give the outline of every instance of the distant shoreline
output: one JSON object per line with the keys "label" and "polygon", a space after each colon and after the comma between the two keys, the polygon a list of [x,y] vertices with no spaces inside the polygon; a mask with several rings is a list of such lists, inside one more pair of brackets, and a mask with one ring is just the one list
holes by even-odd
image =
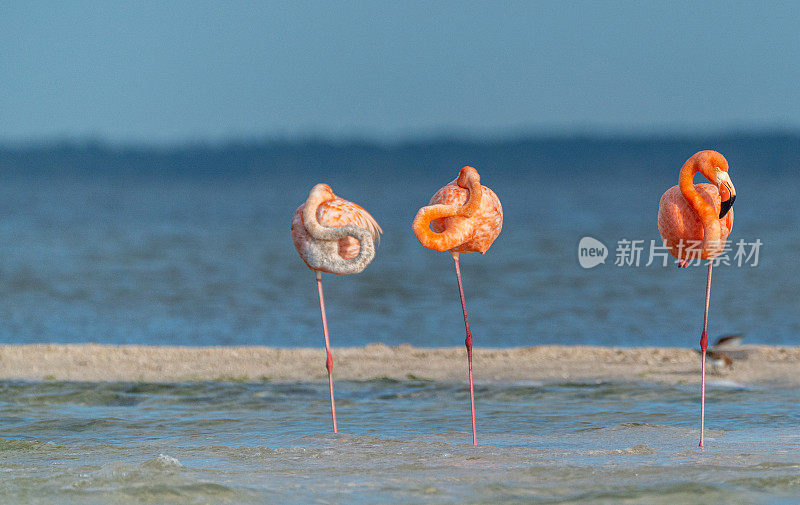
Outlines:
{"label": "distant shoreline", "polygon": [[331,151],[365,149],[372,154],[411,149],[438,147],[489,147],[506,149],[531,148],[545,148],[554,144],[572,144],[595,145],[660,143],[664,144],[738,142],[754,143],[764,141],[797,142],[800,137],[800,129],[791,127],[756,126],[752,127],[728,127],[716,129],[663,128],[659,130],[643,132],[639,129],[538,129],[500,130],[496,132],[434,131],[404,135],[371,135],[367,134],[333,135],[305,134],[239,137],[235,136],[215,136],[204,138],[183,138],[146,140],[133,138],[128,139],[99,136],[77,136],[0,137],[0,153],[31,153],[48,151],[74,155],[97,154],[129,154],[167,157],[184,154],[188,151],[214,152],[229,155],[233,153],[253,151],[263,154],[320,149]]}
{"label": "distant shoreline", "polygon": [[[172,346],[75,344],[0,345],[0,380],[61,381],[129,381],[162,382],[219,381],[283,381],[324,382],[326,378],[323,348],[275,348],[256,346],[182,347]],[[698,382],[700,359],[695,350],[682,348],[625,348],[582,346],[538,346],[515,348],[476,348],[474,355],[476,383],[541,382],[588,382],[609,381],[645,383],[690,384]],[[334,379],[339,380],[369,380],[385,378],[399,380],[465,381],[466,375],[466,356],[463,347],[425,348],[373,344],[362,347],[334,348]],[[709,366],[708,380],[747,385],[800,386],[800,347],[749,345],[724,351],[733,361],[733,368]]]}

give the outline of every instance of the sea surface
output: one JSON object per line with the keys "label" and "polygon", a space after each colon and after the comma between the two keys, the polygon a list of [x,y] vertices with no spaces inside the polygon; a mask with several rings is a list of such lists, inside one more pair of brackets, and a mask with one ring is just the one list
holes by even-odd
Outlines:
{"label": "sea surface", "polygon": [[696,386],[593,383],[477,385],[478,448],[471,446],[468,393],[464,385],[411,379],[337,383],[339,435],[331,434],[327,384],[214,382],[175,384],[130,383],[0,382],[0,502],[19,504],[213,504],[393,504],[491,504],[502,503],[597,504],[641,503],[662,504],[795,504],[800,493],[800,393],[795,390],[746,387],[728,381],[714,382],[709,386],[706,449],[698,449],[698,394]]}
{"label": "sea surface", "polygon": [[[697,346],[701,328],[706,269],[702,266],[682,270],[657,260],[647,267],[651,241],[660,242],[655,218],[661,193],[676,183],[682,163],[697,150],[714,147],[727,155],[737,192],[733,241],[760,242],[757,266],[721,266],[714,270],[709,333],[744,333],[748,343],[797,345],[800,328],[798,261],[800,137],[786,135],[674,139],[524,139],[490,143],[447,140],[391,145],[361,143],[285,142],[151,148],[116,147],[99,144],[0,147],[0,343],[89,342],[123,344],[318,346],[323,342],[314,276],[303,264],[288,238],[291,215],[316,182],[328,182],[337,194],[366,206],[385,230],[374,261],[361,275],[323,277],[333,346],[351,346],[372,343],[450,346],[463,342],[463,324],[451,256],[421,248],[409,228],[415,213],[437,189],[455,178],[463,164],[476,165],[484,182],[498,194],[505,211],[504,229],[488,253],[462,255],[464,287],[476,345],[498,347],[559,343],[628,346]],[[608,247],[607,263],[585,270],[578,263],[578,242],[589,235]],[[641,266],[616,264],[619,240],[642,240]]]}

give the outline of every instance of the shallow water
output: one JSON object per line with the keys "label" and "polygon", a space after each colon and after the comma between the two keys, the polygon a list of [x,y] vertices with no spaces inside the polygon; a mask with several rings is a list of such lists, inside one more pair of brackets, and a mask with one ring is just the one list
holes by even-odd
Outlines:
{"label": "shallow water", "polygon": [[331,435],[326,384],[213,382],[177,384],[121,383],[0,383],[0,501],[7,503],[354,503],[795,503],[800,490],[799,392],[795,390],[743,387],[727,382],[709,384],[707,449],[697,449],[697,387],[602,383],[476,385],[479,447],[471,447],[466,385],[411,379],[336,383],[340,435]]}

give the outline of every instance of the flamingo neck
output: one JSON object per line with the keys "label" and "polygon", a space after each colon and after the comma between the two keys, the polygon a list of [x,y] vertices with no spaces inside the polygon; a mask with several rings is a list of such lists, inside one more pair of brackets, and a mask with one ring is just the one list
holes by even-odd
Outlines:
{"label": "flamingo neck", "polygon": [[462,188],[468,189],[469,193],[466,201],[458,210],[458,215],[466,217],[471,217],[480,207],[482,199],[482,187],[480,181],[480,177],[477,171],[472,167],[463,167],[455,183]]}
{"label": "flamingo neck", "polygon": [[[686,161],[680,172],[679,181],[679,187],[682,194],[691,207],[693,208],[706,226],[710,223],[716,220],[717,212],[712,205],[702,198],[695,187],[693,180],[695,175],[699,172],[703,174],[711,183],[716,185],[716,182],[711,174],[715,174],[715,167],[727,164],[721,154],[714,151],[703,151],[696,154]],[[719,158],[722,158],[722,163],[719,162]]]}
{"label": "flamingo neck", "polygon": [[[312,270],[323,271],[341,275],[361,272],[373,259],[375,252],[373,237],[369,230],[353,224],[330,227],[322,225],[317,218],[317,211],[320,205],[336,198],[326,185],[317,185],[311,191],[303,209],[303,224],[311,239],[306,242],[302,256]],[[359,252],[355,258],[347,260],[340,256],[338,250],[338,241],[346,237],[354,237],[359,243]]]}
{"label": "flamingo neck", "polygon": [[317,219],[317,212],[320,205],[335,198],[333,194],[322,191],[315,187],[310,193],[305,203],[303,211],[303,221],[305,226],[312,235],[317,232],[322,228]]}
{"label": "flamingo neck", "polygon": [[412,229],[420,243],[425,247],[439,251],[447,251],[456,247],[468,239],[474,229],[474,224],[468,219],[460,226],[448,227],[440,233],[434,232],[430,227],[433,220],[451,217],[470,218],[480,207],[482,199],[482,188],[479,175],[473,167],[463,167],[458,178],[452,182],[468,191],[467,199],[463,205],[441,204],[428,205],[419,210],[412,224]]}
{"label": "flamingo neck", "polygon": [[700,218],[703,224],[703,258],[712,258],[719,254],[724,246],[722,225],[718,216],[718,210],[710,203],[700,196],[693,182],[694,175],[699,172],[714,185],[719,186],[716,179],[717,169],[727,171],[728,165],[724,157],[716,151],[706,150],[697,153],[686,162],[681,170],[679,178],[679,187],[682,195]]}

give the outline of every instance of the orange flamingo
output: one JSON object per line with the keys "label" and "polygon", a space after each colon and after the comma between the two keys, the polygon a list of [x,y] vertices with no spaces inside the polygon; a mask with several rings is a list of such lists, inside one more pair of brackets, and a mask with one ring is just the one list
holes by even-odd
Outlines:
{"label": "orange flamingo", "polygon": [[329,384],[332,421],[334,433],[338,433],[332,376],[333,360],[330,348],[321,277],[322,272],[344,275],[362,272],[375,256],[375,245],[382,231],[375,219],[364,209],[358,205],[335,195],[328,184],[317,184],[312,188],[306,201],[295,211],[291,226],[291,236],[295,247],[303,260],[316,276],[323,330],[327,357],[326,362]]}
{"label": "orange flamingo", "polygon": [[449,251],[454,259],[456,274],[466,331],[465,345],[468,357],[473,444],[477,444],[472,363],[472,335],[470,330],[462,285],[459,261],[459,252],[479,252],[483,254],[488,250],[501,231],[503,218],[502,208],[499,199],[492,190],[480,184],[480,177],[476,169],[466,165],[461,169],[458,178],[438,190],[431,199],[429,205],[421,208],[413,221],[412,228],[419,242],[425,247],[439,251]]}
{"label": "orange flamingo", "polygon": [[[701,377],[701,398],[700,447],[704,446],[705,369],[707,346],[707,329],[713,260],[722,252],[732,228],[733,220],[732,206],[736,196],[736,191],[728,173],[728,162],[719,152],[708,150],[697,153],[687,160],[680,171],[679,184],[667,190],[661,197],[658,216],[658,228],[665,245],[673,256],[678,258],[680,267],[687,267],[692,259],[708,259],[708,265],[703,326],[700,342],[702,354]],[[693,177],[699,172],[713,183],[693,184]]]}

